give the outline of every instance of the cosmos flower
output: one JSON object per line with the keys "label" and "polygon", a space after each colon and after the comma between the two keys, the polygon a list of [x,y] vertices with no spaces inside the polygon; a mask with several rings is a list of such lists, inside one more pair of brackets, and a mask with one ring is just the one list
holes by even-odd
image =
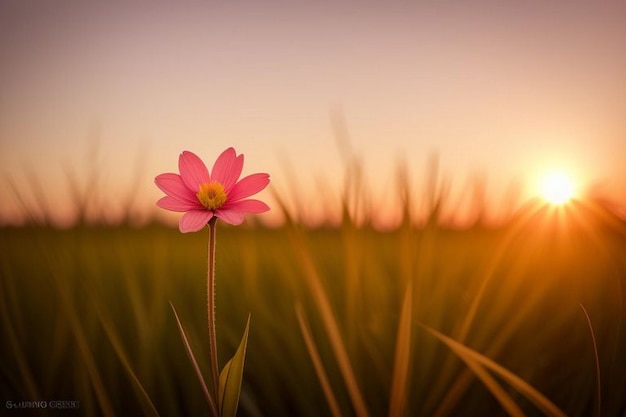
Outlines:
{"label": "cosmos flower", "polygon": [[156,202],[158,206],[165,209],[178,212],[185,212],[179,223],[179,228],[182,233],[198,231],[203,228],[214,216],[232,225],[242,224],[245,213],[262,213],[270,209],[264,202],[254,199],[246,199],[262,190],[269,184],[269,175],[265,173],[258,173],[247,176],[239,180],[243,168],[244,154],[238,155],[231,146],[223,152],[216,160],[210,173],[206,166],[198,156],[191,152],[185,151],[180,155],[178,164],[180,174],[168,173],[158,175],[155,179],[155,183],[166,195]]}

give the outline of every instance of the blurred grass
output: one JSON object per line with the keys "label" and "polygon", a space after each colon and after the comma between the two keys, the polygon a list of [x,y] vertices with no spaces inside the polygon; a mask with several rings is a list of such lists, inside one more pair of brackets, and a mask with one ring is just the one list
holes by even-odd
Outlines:
{"label": "blurred grass", "polygon": [[[366,228],[308,230],[296,224],[275,230],[221,227],[218,232],[217,303],[220,364],[233,354],[249,311],[252,319],[240,415],[326,415],[330,412],[298,325],[294,305],[298,300],[309,318],[311,332],[343,415],[353,414],[351,402],[307,280],[302,255],[307,256],[323,286],[370,415],[386,415],[391,396],[398,325],[407,281],[413,292],[411,354],[407,376],[406,415],[501,415],[501,408],[479,381],[468,375],[464,364],[442,344],[416,325],[422,322],[454,338],[458,336],[482,284],[486,283],[464,343],[517,374],[557,404],[567,415],[593,415],[597,403],[594,347],[580,303],[587,309],[597,339],[602,385],[602,415],[623,415],[626,399],[626,338],[623,331],[626,266],[626,241],[622,229],[591,224],[592,234],[570,224],[551,224],[540,211],[516,227],[454,231],[435,226],[418,229],[409,226],[389,233]],[[2,400],[79,399],[82,415],[155,415],[207,414],[203,395],[184,350],[168,301],[175,304],[203,369],[208,370],[205,313],[206,233],[185,234],[155,224],[141,229],[80,227],[68,230],[36,228],[3,229],[0,236]],[[510,391],[525,412],[534,416],[538,413],[528,401]],[[345,276],[353,275],[356,282],[348,283]]]}
{"label": "blurred grass", "polygon": [[[364,415],[358,396],[370,416],[395,415],[507,415],[500,403],[454,352],[420,325],[428,326],[503,366],[546,396],[569,416],[624,416],[626,409],[626,333],[624,329],[626,285],[626,225],[600,204],[580,201],[559,210],[531,204],[500,228],[447,229],[436,220],[443,196],[431,192],[429,221],[417,228],[410,216],[408,186],[404,194],[404,220],[396,230],[382,232],[369,227],[367,220],[357,222],[351,214],[365,197],[346,189],[342,224],[338,227],[312,229],[293,221],[278,229],[218,226],[217,257],[217,332],[221,366],[234,354],[249,312],[252,317],[239,416],[309,416],[332,415],[318,375],[321,365],[335,402],[331,402],[333,415]],[[141,228],[80,225],[67,230],[38,226],[0,229],[0,396],[2,413],[5,400],[79,400],[81,407],[77,415],[208,415],[208,406],[186,355],[169,302],[176,307],[201,367],[208,375],[208,344],[206,333],[206,256],[208,233],[185,234],[155,223]],[[542,415],[538,409],[496,374],[489,375],[525,415]],[[596,359],[589,323],[595,335],[601,383],[598,390]],[[329,304],[320,310],[320,290]],[[308,354],[313,345],[318,355],[315,363]],[[337,335],[327,333],[335,325]]]}

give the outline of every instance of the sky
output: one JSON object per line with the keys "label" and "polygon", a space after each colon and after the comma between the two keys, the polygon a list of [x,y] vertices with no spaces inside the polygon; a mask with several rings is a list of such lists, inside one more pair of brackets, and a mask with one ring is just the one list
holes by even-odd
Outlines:
{"label": "sky", "polygon": [[[34,208],[44,201],[60,222],[72,216],[71,182],[86,192],[97,187],[99,212],[114,219],[132,194],[138,211],[155,214],[154,202],[161,194],[152,181],[158,173],[176,171],[179,152],[192,150],[210,164],[229,145],[247,157],[243,173],[270,172],[273,189],[288,200],[296,192],[311,217],[322,216],[326,200],[338,200],[346,165],[345,143],[339,143],[331,122],[340,116],[348,131],[351,155],[361,161],[374,212],[393,211],[398,166],[406,164],[416,196],[424,185],[429,162],[438,154],[440,170],[458,195],[466,195],[471,178],[484,177],[495,208],[511,189],[521,190],[522,198],[533,197],[540,177],[550,170],[565,170],[581,188],[599,187],[613,199],[626,205],[626,2],[539,1],[517,2],[489,1],[373,1],[313,2],[261,1],[112,2],[0,0],[0,194],[0,223],[13,222],[23,215],[16,194]],[[260,197],[273,200],[269,190]],[[88,181],[96,171],[95,186]]]}

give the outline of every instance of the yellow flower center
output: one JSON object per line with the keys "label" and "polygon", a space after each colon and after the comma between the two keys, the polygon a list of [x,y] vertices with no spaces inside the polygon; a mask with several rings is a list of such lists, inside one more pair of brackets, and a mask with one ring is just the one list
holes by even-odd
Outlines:
{"label": "yellow flower center", "polygon": [[199,191],[196,195],[200,203],[205,207],[210,210],[214,210],[219,208],[225,203],[227,199],[227,195],[221,183],[215,182],[211,182],[200,185]]}

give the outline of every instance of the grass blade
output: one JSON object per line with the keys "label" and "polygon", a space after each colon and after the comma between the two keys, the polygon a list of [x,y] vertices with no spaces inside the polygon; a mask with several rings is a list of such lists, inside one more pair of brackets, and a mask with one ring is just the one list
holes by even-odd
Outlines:
{"label": "grass blade", "polygon": [[216,406],[214,401],[210,394],[200,368],[191,348],[183,327],[181,323],[178,315],[172,303],[170,301],[170,305],[172,309],[187,353],[192,363],[197,376],[202,388],[203,392],[211,410],[212,414],[217,417],[218,415]]}
{"label": "grass blade", "polygon": [[159,413],[147,392],[141,383],[139,379],[133,370],[129,360],[125,353],[119,338],[115,333],[109,320],[105,318],[100,309],[97,309],[98,316],[107,336],[113,347],[115,352],[122,363],[123,366],[129,374],[136,385],[144,400],[145,400],[144,411],[150,410],[153,415],[160,417]]}
{"label": "grass blade", "polygon": [[454,352],[461,357],[470,369],[492,394],[497,400],[510,417],[524,417],[525,415],[520,408],[511,397],[493,377],[485,369],[485,368],[472,359],[468,358],[463,358],[458,352]]}
{"label": "grass blade", "polygon": [[[506,381],[540,409],[548,416],[566,417],[565,413],[541,393],[526,382],[505,368],[485,356],[428,326],[422,324],[421,326],[446,345],[476,373],[475,365],[480,365],[490,370]],[[484,382],[480,373],[476,375]]]}
{"label": "grass blade", "polygon": [[297,248],[299,246],[302,263],[311,291],[312,295],[321,315],[322,321],[327,333],[341,373],[345,383],[357,417],[368,417],[369,415],[366,405],[360,390],[344,343],[340,333],[339,326],[333,312],[328,298],[312,261],[302,246],[302,242],[297,242]]}
{"label": "grass blade", "polygon": [[600,368],[599,357],[596,340],[591,321],[589,316],[584,306],[581,303],[580,306],[586,318],[590,333],[593,344],[595,360],[596,371],[597,385],[597,415],[600,416],[601,414],[601,375]]}
{"label": "grass blade", "polygon": [[57,287],[59,296],[61,300],[62,312],[66,317],[73,335],[77,344],[77,349],[86,370],[86,374],[96,396],[102,415],[107,416],[114,416],[115,414],[102,375],[99,370],[97,360],[95,356],[87,334],[79,319],[80,315],[70,293],[70,289],[68,285],[60,274],[54,270],[51,272],[58,274],[53,279],[59,284]]}
{"label": "grass blade", "polygon": [[466,314],[457,337],[461,343],[465,342],[478,311],[479,306],[483,301],[488,287],[491,283],[497,268],[504,258],[506,251],[510,249],[511,242],[515,239],[526,224],[527,220],[531,219],[540,207],[535,207],[527,213],[522,216],[504,236],[495,253],[490,257],[490,261],[487,267],[485,276],[478,289]]}
{"label": "grass blade", "polygon": [[328,403],[331,413],[335,417],[342,417],[340,409],[332,389],[326,372],[323,365],[314,340],[312,336],[309,324],[305,316],[302,306],[299,302],[295,307],[299,325],[310,357],[312,361],[323,391],[325,397]]}
{"label": "grass blade", "polygon": [[407,286],[402,304],[396,340],[396,347],[394,365],[390,395],[389,417],[399,417],[404,415],[406,411],[407,388],[409,367],[411,351],[412,298],[413,289],[410,280]]}

